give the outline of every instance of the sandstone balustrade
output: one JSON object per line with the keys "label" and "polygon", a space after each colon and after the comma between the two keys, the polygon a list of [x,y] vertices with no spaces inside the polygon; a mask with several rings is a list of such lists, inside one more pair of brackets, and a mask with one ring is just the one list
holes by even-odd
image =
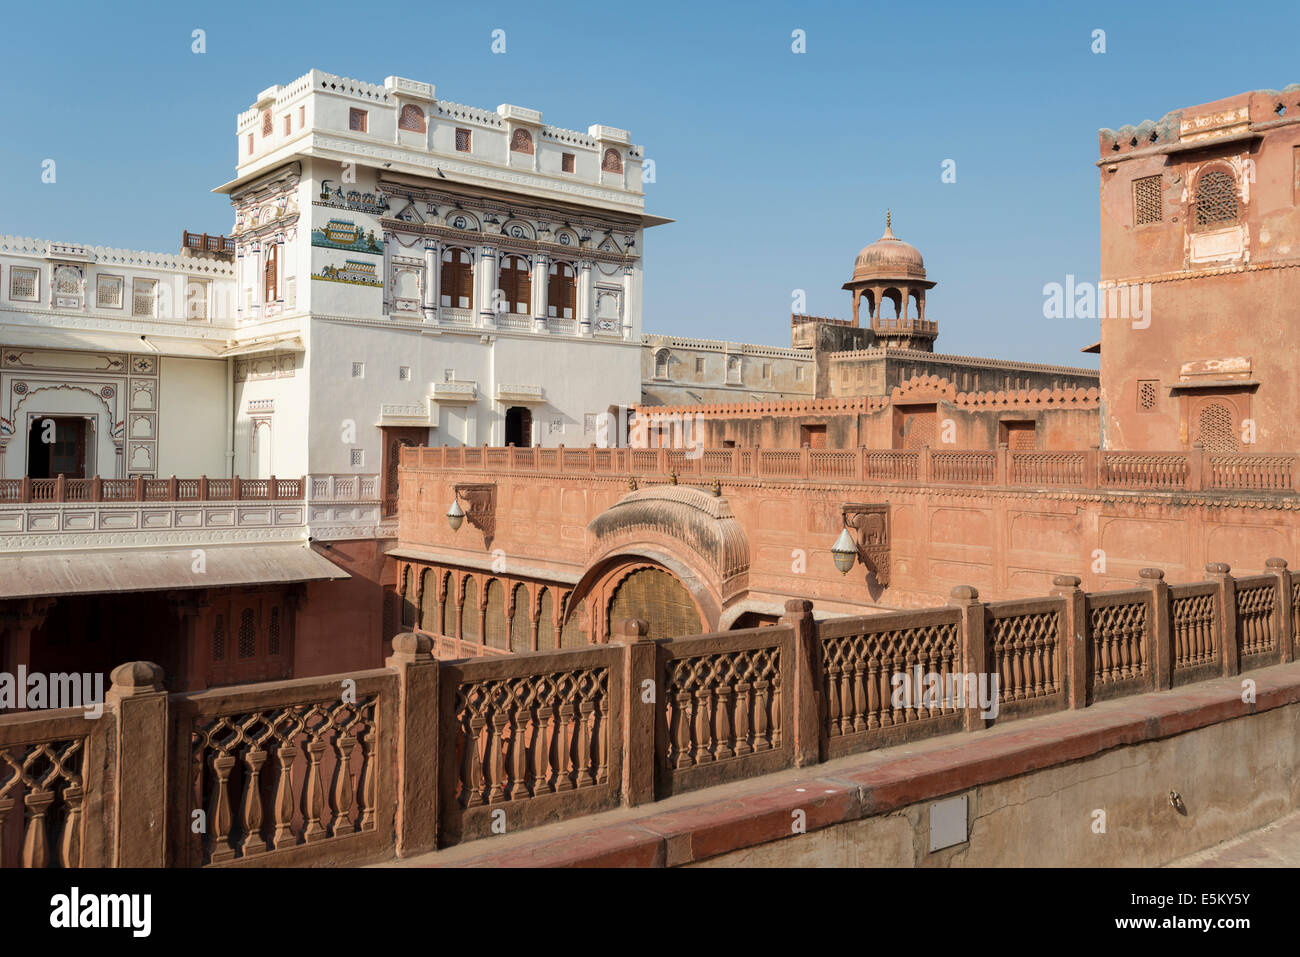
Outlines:
{"label": "sandstone balustrade", "polygon": [[399,633],[385,667],[357,673],[167,694],[158,665],[133,661],[115,669],[101,718],[89,720],[80,708],[0,715],[0,867],[351,865],[407,856],[498,834],[937,735],[976,732],[993,724],[1294,661],[1300,648],[1300,576],[1274,557],[1262,575],[1236,576],[1222,563],[1208,564],[1204,581],[1168,585],[1159,569],[1144,569],[1137,587],[1086,594],[1075,576],[1058,576],[1048,597],[986,603],[971,586],[958,586],[946,607],[815,621],[810,600],[792,599],[776,625],[651,641],[645,621],[624,618],[607,645],[446,661],[435,659],[431,635]]}

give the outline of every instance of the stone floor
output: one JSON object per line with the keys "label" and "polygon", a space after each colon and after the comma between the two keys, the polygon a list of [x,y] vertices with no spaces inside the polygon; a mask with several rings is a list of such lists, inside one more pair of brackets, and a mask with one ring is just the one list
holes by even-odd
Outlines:
{"label": "stone floor", "polygon": [[1296,812],[1258,829],[1170,863],[1167,867],[1300,867],[1300,812]]}

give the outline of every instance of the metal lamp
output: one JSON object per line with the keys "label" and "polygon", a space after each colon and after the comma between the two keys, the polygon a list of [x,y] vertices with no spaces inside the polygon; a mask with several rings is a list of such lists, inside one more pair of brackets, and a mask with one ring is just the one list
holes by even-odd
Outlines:
{"label": "metal lamp", "polygon": [[465,514],[457,500],[454,500],[446,515],[449,525],[454,532],[460,528],[464,520]]}
{"label": "metal lamp", "polygon": [[858,558],[858,549],[846,526],[830,549],[836,567],[842,574],[846,574],[852,569]]}

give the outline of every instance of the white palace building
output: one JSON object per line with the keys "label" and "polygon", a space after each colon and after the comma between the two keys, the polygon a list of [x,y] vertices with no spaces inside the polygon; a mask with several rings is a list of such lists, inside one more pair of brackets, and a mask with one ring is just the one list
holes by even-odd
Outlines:
{"label": "white palace building", "polygon": [[[385,540],[393,534],[398,449],[404,444],[589,445],[619,410],[641,401],[643,229],[669,221],[644,212],[641,150],[622,129],[594,124],[584,133],[547,126],[538,111],[504,104],[492,112],[439,100],[432,85],[394,77],[377,86],[313,70],[290,84],[266,89],[236,121],[237,175],[215,190],[230,196],[235,223],[227,236],[184,233],[179,254],[130,251],[0,235],[0,616],[7,671],[20,662],[50,671],[75,659],[78,671],[140,657],[162,662],[174,689],[317,672],[322,663],[350,664],[304,638],[310,629],[346,630],[359,666],[371,667],[381,647]],[[85,650],[102,634],[111,645],[88,663]]]}

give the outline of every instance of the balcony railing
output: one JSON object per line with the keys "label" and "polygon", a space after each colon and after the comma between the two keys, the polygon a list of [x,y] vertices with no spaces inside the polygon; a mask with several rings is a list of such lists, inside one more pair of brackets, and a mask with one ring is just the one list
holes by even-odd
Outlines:
{"label": "balcony railing", "polygon": [[82,479],[59,477],[50,479],[36,478],[0,479],[0,503],[152,502],[292,500],[305,498],[306,478],[287,479],[273,476],[267,479],[229,478],[179,478],[147,479],[142,477],[126,478],[103,478],[99,476]]}
{"label": "balcony railing", "polygon": [[953,449],[782,449],[598,448],[593,445],[585,448],[530,449],[474,447],[411,447],[402,450],[401,465],[418,469],[442,468],[619,474],[669,477],[673,473],[683,476],[825,480],[836,479],[848,482],[1157,491],[1179,492],[1224,491],[1260,494],[1292,494],[1296,493],[1297,455],[1187,452],[1141,452],[1086,450],[1040,451]]}
{"label": "balcony railing", "polygon": [[236,250],[236,244],[233,238],[220,235],[201,234],[183,231],[182,248],[205,252],[213,252],[227,254],[234,254]]}

